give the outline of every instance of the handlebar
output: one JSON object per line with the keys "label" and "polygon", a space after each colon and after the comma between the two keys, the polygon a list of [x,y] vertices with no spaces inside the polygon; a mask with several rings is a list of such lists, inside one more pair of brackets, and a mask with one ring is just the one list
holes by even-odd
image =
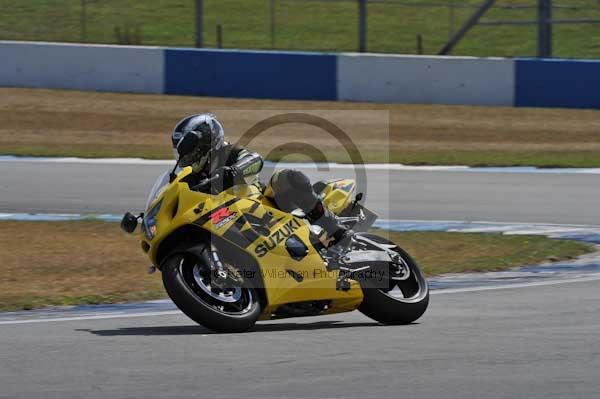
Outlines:
{"label": "handlebar", "polygon": [[209,185],[221,177],[218,173],[214,175],[203,180],[197,184],[189,188],[192,190],[198,190]]}

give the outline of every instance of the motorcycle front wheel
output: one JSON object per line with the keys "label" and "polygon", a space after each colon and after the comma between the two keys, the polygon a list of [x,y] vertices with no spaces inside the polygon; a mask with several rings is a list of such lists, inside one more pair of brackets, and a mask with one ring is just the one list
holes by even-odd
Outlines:
{"label": "motorcycle front wheel", "polygon": [[384,287],[379,283],[367,281],[361,281],[364,297],[363,301],[359,308],[360,312],[381,323],[390,325],[409,324],[420,318],[427,309],[429,301],[429,291],[427,282],[418,265],[407,252],[389,240],[372,234],[364,234],[362,235],[379,244],[389,245],[391,250],[397,253],[406,271],[396,277],[392,272]]}
{"label": "motorcycle front wheel", "polygon": [[211,284],[212,275],[209,266],[200,258],[190,253],[184,253],[175,255],[166,260],[161,268],[163,284],[169,296],[180,310],[197,323],[214,331],[226,333],[244,332],[251,328],[259,318],[261,311],[261,307],[257,293],[247,280],[223,289]]}

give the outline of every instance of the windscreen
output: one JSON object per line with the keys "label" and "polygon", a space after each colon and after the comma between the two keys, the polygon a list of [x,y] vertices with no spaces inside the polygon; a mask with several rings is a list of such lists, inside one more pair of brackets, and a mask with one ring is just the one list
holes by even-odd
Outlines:
{"label": "windscreen", "polygon": [[155,182],[148,196],[145,208],[147,212],[150,205],[158,195],[162,188],[169,184],[169,179],[170,171],[166,171],[160,175]]}

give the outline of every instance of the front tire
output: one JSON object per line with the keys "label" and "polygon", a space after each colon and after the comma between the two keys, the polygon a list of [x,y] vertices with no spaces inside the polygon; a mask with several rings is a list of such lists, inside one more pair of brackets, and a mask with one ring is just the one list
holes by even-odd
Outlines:
{"label": "front tire", "polygon": [[367,281],[361,281],[364,297],[363,301],[358,310],[367,316],[381,323],[391,325],[402,325],[412,323],[421,317],[427,309],[429,301],[429,291],[427,282],[417,263],[402,249],[394,243],[376,235],[368,234],[362,234],[371,240],[383,245],[394,245],[390,249],[398,254],[400,258],[410,271],[408,278],[404,280],[397,280],[389,279],[387,287],[381,287]]}
{"label": "front tire", "polygon": [[238,287],[232,287],[229,291],[219,290],[210,286],[210,268],[202,259],[191,253],[184,253],[174,255],[166,260],[161,267],[163,284],[170,298],[181,311],[197,323],[216,332],[231,333],[244,332],[251,328],[259,318],[261,310],[258,294],[248,281],[244,280]]}

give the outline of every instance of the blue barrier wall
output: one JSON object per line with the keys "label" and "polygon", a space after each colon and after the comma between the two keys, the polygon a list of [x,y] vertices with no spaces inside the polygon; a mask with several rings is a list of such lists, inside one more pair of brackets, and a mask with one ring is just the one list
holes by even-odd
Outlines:
{"label": "blue barrier wall", "polygon": [[317,100],[337,100],[336,56],[326,54],[270,52],[230,51],[183,49],[165,49],[165,93],[174,94],[231,97],[284,99]]}
{"label": "blue barrier wall", "polygon": [[592,60],[556,60],[518,59],[516,63],[515,106],[589,108],[600,108],[600,61]]}
{"label": "blue barrier wall", "polygon": [[0,41],[0,86],[17,87],[59,88],[83,90],[139,92],[226,97],[313,100],[334,100],[384,102],[588,108],[600,109],[600,60],[515,59],[459,57],[409,56],[343,53],[339,54],[195,49],[168,49],[156,47],[94,45]]}

